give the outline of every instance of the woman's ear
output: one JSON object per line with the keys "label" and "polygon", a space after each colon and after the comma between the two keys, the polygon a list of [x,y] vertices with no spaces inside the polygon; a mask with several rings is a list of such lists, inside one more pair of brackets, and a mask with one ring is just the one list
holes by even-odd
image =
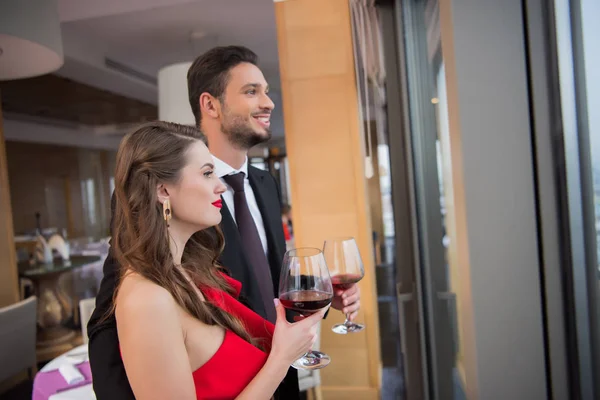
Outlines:
{"label": "woman's ear", "polygon": [[200,108],[200,112],[211,117],[216,118],[220,115],[220,102],[210,94],[205,92],[200,95],[199,102]]}
{"label": "woman's ear", "polygon": [[169,199],[169,194],[167,189],[164,184],[161,184],[157,185],[157,195],[158,201],[162,204],[167,200]]}

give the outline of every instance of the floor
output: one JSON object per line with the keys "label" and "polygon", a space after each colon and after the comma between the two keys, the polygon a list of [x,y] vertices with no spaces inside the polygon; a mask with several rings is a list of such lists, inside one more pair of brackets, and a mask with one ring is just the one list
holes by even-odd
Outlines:
{"label": "floor", "polygon": [[[406,399],[405,390],[404,373],[402,363],[402,356],[400,348],[400,336],[397,298],[395,285],[396,281],[396,271],[393,261],[387,263],[383,262],[376,266],[376,279],[378,298],[381,351],[382,365],[383,363],[381,400],[402,400]],[[454,373],[454,392],[443,396],[445,400],[466,400],[466,396],[459,376],[455,369]],[[393,240],[387,240],[382,249],[382,260],[394,260]]]}
{"label": "floor", "polygon": [[376,268],[376,279],[378,298],[380,340],[381,344],[381,355],[383,367],[382,376],[382,381],[381,400],[399,400],[403,399],[404,387],[404,376],[402,366],[402,359],[400,349],[400,338],[398,312],[395,285],[395,269],[392,263],[381,263]]}
{"label": "floor", "polygon": [[399,400],[404,399],[403,394],[403,388],[402,373],[400,368],[396,368],[384,367],[382,371],[382,379],[381,400]]}
{"label": "floor", "polygon": [[31,400],[32,396],[33,381],[28,379],[15,386],[8,391],[0,394],[0,400]]}

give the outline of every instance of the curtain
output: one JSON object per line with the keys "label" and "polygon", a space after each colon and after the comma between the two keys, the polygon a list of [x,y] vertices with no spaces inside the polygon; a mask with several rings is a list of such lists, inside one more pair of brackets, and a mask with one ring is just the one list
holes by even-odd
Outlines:
{"label": "curtain", "polygon": [[382,46],[382,36],[377,9],[374,4],[374,0],[350,0],[352,20],[355,68],[359,98],[359,104],[364,123],[360,125],[367,144],[365,167],[365,174],[367,178],[373,177],[372,152],[371,119],[375,119],[377,132],[382,136],[385,129],[385,107],[386,103],[385,86],[385,71]]}

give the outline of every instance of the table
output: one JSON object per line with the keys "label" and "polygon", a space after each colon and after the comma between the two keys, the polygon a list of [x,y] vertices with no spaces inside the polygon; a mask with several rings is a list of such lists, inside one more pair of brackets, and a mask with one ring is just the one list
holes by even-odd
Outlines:
{"label": "table", "polygon": [[37,346],[43,348],[62,344],[75,338],[76,332],[68,329],[62,325],[71,315],[68,298],[63,292],[58,283],[59,276],[68,271],[99,261],[101,256],[79,255],[74,255],[68,260],[56,259],[51,263],[30,265],[28,261],[18,263],[19,275],[32,281],[38,298],[37,321],[39,328]]}
{"label": "table", "polygon": [[[81,345],[54,359],[47,364],[39,371],[34,380],[32,396],[32,400],[91,400],[96,398],[91,385],[92,379],[88,358],[88,349],[87,345]],[[58,367],[64,363],[73,363],[85,377],[85,381],[79,384],[69,386],[58,371]]]}

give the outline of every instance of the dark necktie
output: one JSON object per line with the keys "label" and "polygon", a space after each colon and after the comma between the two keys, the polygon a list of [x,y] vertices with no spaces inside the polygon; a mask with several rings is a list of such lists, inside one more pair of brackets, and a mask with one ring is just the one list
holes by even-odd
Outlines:
{"label": "dark necktie", "polygon": [[223,178],[234,191],[234,199],[235,217],[242,244],[243,249],[251,265],[260,289],[261,294],[268,321],[275,323],[276,319],[276,313],[273,302],[274,296],[273,284],[268,261],[255,223],[248,205],[244,188],[244,182],[245,174],[242,172],[231,175],[226,175]]}

